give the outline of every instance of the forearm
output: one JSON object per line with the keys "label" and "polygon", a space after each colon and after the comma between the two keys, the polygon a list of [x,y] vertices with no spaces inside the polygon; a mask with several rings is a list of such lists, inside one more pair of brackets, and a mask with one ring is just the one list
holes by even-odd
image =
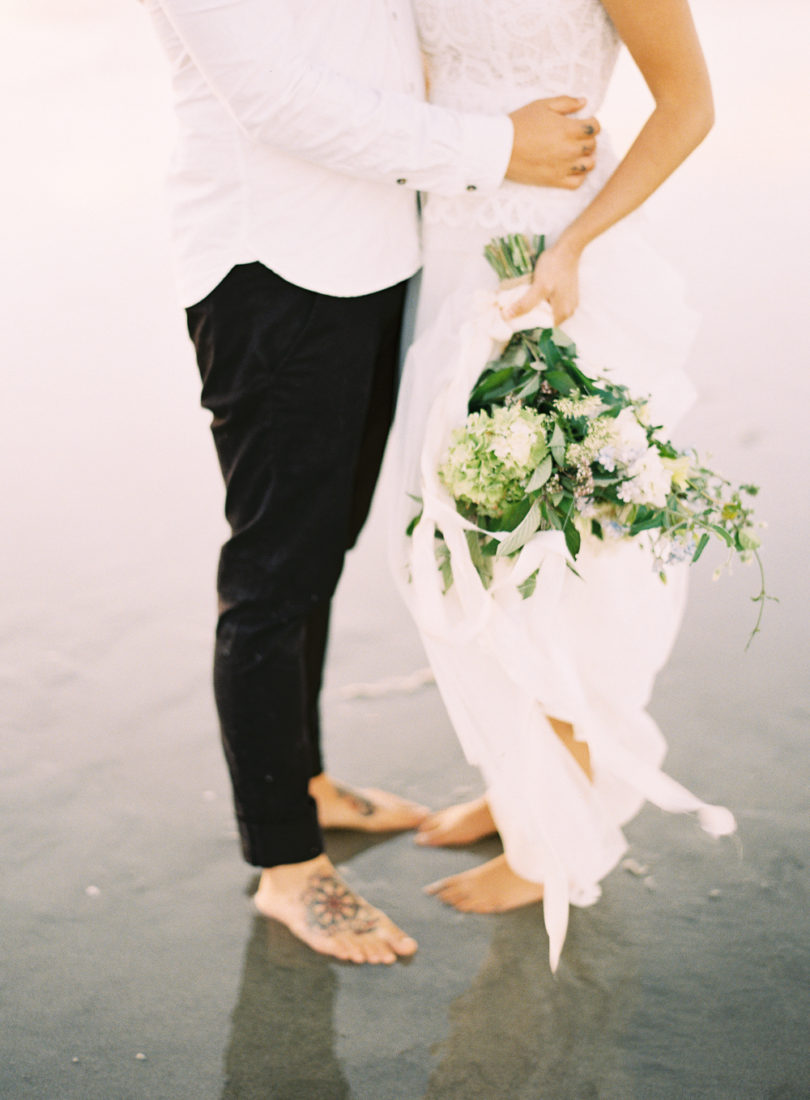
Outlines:
{"label": "forearm", "polygon": [[[188,57],[240,129],[254,142],[349,175],[452,195],[469,188],[492,189],[501,183],[512,147],[512,125],[506,117],[493,117],[442,110],[397,90],[380,90],[316,62],[302,49],[290,3],[267,4],[265,0],[159,0],[160,7]],[[339,57],[342,43],[334,43]]]}
{"label": "forearm", "polygon": [[639,69],[655,101],[655,109],[620,165],[602,190],[569,228],[564,243],[575,253],[646,200],[683,161],[708,133],[713,121],[712,93],[706,66],[687,0],[614,0],[601,0]]}
{"label": "forearm", "polygon": [[642,204],[683,162],[709,132],[713,119],[711,95],[707,88],[687,102],[663,102],[658,104],[619,166],[593,200],[561,235],[560,244],[578,254],[593,240]]}

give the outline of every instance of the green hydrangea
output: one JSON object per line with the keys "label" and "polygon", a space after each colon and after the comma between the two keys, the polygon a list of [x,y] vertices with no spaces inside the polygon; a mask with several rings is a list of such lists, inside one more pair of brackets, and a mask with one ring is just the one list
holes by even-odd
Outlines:
{"label": "green hydrangea", "polygon": [[508,406],[494,408],[491,415],[484,410],[467,416],[464,427],[453,432],[446,458],[439,471],[440,479],[458,502],[472,506],[481,517],[498,518],[508,506],[521,500],[525,494],[525,484],[547,452],[546,433],[546,416],[516,403]]}

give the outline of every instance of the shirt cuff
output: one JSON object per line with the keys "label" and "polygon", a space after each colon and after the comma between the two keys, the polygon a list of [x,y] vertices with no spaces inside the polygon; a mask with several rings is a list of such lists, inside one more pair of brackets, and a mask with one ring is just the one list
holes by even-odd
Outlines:
{"label": "shirt cuff", "polygon": [[503,183],[512,152],[514,137],[513,123],[508,116],[466,115],[464,119],[461,145],[458,162],[459,168],[467,182],[463,184],[466,191],[494,191]]}

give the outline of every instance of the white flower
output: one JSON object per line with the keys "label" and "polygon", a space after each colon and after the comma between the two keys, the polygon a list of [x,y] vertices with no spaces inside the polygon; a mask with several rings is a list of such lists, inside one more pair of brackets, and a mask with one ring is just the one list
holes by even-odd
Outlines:
{"label": "white flower", "polygon": [[618,497],[628,503],[641,503],[660,508],[665,507],[668,494],[671,490],[671,474],[664,465],[657,450],[649,448],[627,468],[627,472],[631,479],[618,487]]}
{"label": "white flower", "polygon": [[596,456],[596,459],[606,471],[611,472],[615,470],[616,458],[616,453],[615,449],[611,444],[600,449]]}
{"label": "white flower", "polygon": [[555,403],[555,411],[569,419],[584,417],[596,417],[604,408],[601,400],[596,394],[584,397],[574,398],[559,398]]}
{"label": "white flower", "polygon": [[503,461],[510,460],[523,467],[528,464],[532,449],[537,439],[537,430],[523,419],[518,419],[500,430],[493,438],[491,448],[494,454]]}
{"label": "white flower", "polygon": [[614,420],[608,422],[610,426],[609,437],[600,455],[604,452],[606,458],[613,461],[613,465],[604,467],[612,470],[616,465],[629,466],[645,453],[648,447],[646,431],[639,423],[633,408],[624,408]]}

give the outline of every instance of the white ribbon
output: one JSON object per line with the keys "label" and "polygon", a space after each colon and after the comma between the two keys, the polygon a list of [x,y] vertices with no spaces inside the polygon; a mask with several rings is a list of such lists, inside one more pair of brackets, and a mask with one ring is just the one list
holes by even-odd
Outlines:
{"label": "white ribbon", "polygon": [[[735,820],[727,809],[704,803],[654,765],[647,764],[623,747],[593,714],[576,670],[560,657],[554,634],[555,618],[571,560],[561,531],[537,532],[514,557],[495,558],[493,582],[487,590],[471,560],[466,533],[481,530],[461,516],[438,475],[453,430],[465,422],[470,392],[485,364],[497,356],[516,330],[553,326],[549,308],[545,301],[523,316],[506,321],[501,310],[526,292],[520,285],[494,294],[481,292],[474,296],[467,321],[461,326],[449,378],[432,403],[425,427],[419,463],[419,489],[423,510],[410,541],[410,581],[406,597],[426,640],[461,646],[474,642],[497,665],[526,700],[522,736],[531,736],[538,709],[574,724],[579,738],[587,742],[595,768],[617,776],[651,802],[670,812],[696,812],[703,828],[715,837],[734,832]],[[576,882],[546,833],[537,836],[544,887],[544,918],[549,936],[550,964],[556,969],[567,930],[569,901],[599,896],[597,883]],[[471,762],[487,764],[487,736],[470,700],[458,698],[453,671],[445,685],[437,664],[437,680]],[[440,530],[450,554],[454,584],[446,595],[434,550],[436,530]],[[538,571],[533,595],[523,601],[517,587]],[[492,537],[503,539],[507,534],[486,532]]]}

